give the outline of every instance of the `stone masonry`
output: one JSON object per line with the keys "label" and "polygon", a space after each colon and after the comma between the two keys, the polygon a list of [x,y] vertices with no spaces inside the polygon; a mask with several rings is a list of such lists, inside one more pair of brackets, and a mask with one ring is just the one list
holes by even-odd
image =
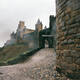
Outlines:
{"label": "stone masonry", "polygon": [[56,0],[57,10],[56,8],[57,14],[56,18],[57,30],[57,45],[56,49],[57,59],[57,68],[56,68],[58,72],[63,74],[69,78],[71,78],[73,80],[80,80],[80,0]]}

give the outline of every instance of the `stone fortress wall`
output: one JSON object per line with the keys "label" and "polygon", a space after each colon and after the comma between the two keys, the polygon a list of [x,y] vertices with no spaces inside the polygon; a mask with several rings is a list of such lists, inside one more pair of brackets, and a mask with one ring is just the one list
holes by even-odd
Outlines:
{"label": "stone fortress wall", "polygon": [[57,70],[73,80],[80,80],[80,0],[56,0],[57,10],[56,9],[57,13],[56,19],[57,33],[57,45],[56,49],[57,59]]}
{"label": "stone fortress wall", "polygon": [[29,48],[35,49],[39,48],[38,40],[39,42],[38,38],[38,34],[37,36],[38,32],[34,31],[35,32],[28,33],[26,36],[26,33],[23,37],[23,41],[27,43],[26,47],[27,45],[28,47]]}
{"label": "stone fortress wall", "polygon": [[47,47],[51,48],[55,48],[56,46],[56,36],[55,38],[56,34],[56,17],[53,16],[55,15],[50,15],[49,20],[49,28],[45,28],[45,29],[40,31],[39,34],[39,47],[41,48],[45,48],[47,44]]}
{"label": "stone fortress wall", "polygon": [[41,21],[40,22],[39,18],[35,26],[35,30],[30,29],[26,28],[25,23],[24,21],[20,21],[18,25],[18,27],[15,34],[13,31],[10,36],[11,36],[11,39],[6,42],[5,45],[6,46],[12,45],[18,43],[16,44],[21,43],[26,43],[26,46],[29,48],[33,48],[34,49],[39,47],[39,39],[38,41],[39,36],[39,32],[43,29],[43,25]]}

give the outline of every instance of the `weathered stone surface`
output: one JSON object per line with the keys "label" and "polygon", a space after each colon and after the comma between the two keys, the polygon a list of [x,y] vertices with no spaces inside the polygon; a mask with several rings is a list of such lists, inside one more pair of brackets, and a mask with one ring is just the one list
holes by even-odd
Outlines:
{"label": "weathered stone surface", "polygon": [[[60,68],[58,71],[60,70],[61,75],[62,73],[66,76],[70,78],[72,78],[72,80],[80,80],[80,74],[79,76],[80,72],[80,0],[56,0],[57,8],[56,7],[57,14],[56,18],[57,32],[58,35],[57,40],[58,41],[57,44],[56,52],[57,56],[57,67]],[[68,80],[64,78],[64,79],[61,80]]]}
{"label": "weathered stone surface", "polygon": [[77,59],[75,63],[79,65],[80,65],[80,58],[78,59]]}

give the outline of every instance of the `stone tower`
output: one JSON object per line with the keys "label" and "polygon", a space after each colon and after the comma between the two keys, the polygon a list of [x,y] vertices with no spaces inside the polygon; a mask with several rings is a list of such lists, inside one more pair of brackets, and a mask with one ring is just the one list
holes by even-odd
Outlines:
{"label": "stone tower", "polygon": [[13,31],[10,36],[12,40],[13,39],[16,39],[16,35]]}
{"label": "stone tower", "polygon": [[20,21],[18,25],[18,29],[16,30],[20,31],[24,31],[23,30],[25,27],[25,22],[24,21]]}
{"label": "stone tower", "polygon": [[72,79],[70,80],[80,80],[80,0],[56,0],[57,10],[56,9],[57,13],[56,19],[57,29],[57,46],[56,50],[57,58],[57,70],[61,73],[62,73],[66,76],[70,78]]}
{"label": "stone tower", "polygon": [[35,29],[39,32],[43,29],[43,25],[41,21],[40,20],[39,18],[35,26]]}
{"label": "stone tower", "polygon": [[25,22],[24,21],[20,21],[18,25],[17,34],[17,35],[18,40],[19,38],[23,38],[23,35],[26,28],[25,26]]}

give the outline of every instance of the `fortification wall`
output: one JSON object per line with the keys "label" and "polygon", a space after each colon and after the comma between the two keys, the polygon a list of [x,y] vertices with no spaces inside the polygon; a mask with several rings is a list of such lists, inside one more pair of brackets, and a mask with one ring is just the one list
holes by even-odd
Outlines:
{"label": "fortification wall", "polygon": [[35,32],[29,33],[24,35],[23,40],[23,41],[27,43],[28,48],[30,48],[34,49],[39,48],[38,39],[38,35],[37,37],[38,32],[34,31]]}
{"label": "fortification wall", "polygon": [[53,42],[52,45],[53,43],[53,48],[56,49],[56,17],[53,16],[55,15],[51,15],[49,19],[50,22],[49,23],[50,35],[51,35],[55,36],[53,38]]}
{"label": "fortification wall", "polygon": [[56,9],[57,13],[56,19],[57,29],[57,45],[56,49],[57,59],[57,70],[66,75],[66,76],[75,80],[78,79],[76,80],[80,80],[80,0],[56,0],[57,10]]}

